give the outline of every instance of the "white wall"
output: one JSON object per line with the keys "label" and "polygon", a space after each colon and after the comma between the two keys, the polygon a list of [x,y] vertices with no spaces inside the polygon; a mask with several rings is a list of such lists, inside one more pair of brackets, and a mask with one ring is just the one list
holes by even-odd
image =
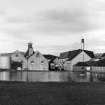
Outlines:
{"label": "white wall", "polygon": [[79,62],[83,62],[83,53],[84,55],[84,62],[88,61],[92,58],[88,56],[85,52],[81,52],[80,54],[75,57],[72,61],[72,65],[73,65]]}
{"label": "white wall", "polygon": [[104,72],[105,74],[105,67],[95,66],[93,66],[92,69],[93,72]]}
{"label": "white wall", "polygon": [[[19,52],[14,52],[11,56],[11,60],[17,62],[25,61],[27,59],[23,56],[25,55],[23,55]],[[18,55],[18,56],[17,57],[17,55]]]}
{"label": "white wall", "polygon": [[68,70],[72,71],[71,65],[71,61],[66,61],[64,64],[64,70]]}
{"label": "white wall", "polygon": [[0,69],[10,69],[10,57],[8,56],[0,56]]}
{"label": "white wall", "polygon": [[[37,55],[36,57],[36,54],[35,54],[29,58],[28,63],[28,69],[31,70],[47,70],[47,72],[49,68],[48,61],[43,55],[39,53],[38,57]],[[33,62],[33,63],[32,64],[32,62]]]}
{"label": "white wall", "polygon": [[[23,71],[25,69],[27,69],[27,59],[23,56],[25,55],[23,55],[18,51],[14,52],[11,56],[11,60],[15,62],[21,62],[22,60],[22,67]],[[17,55],[19,56],[16,56]]]}

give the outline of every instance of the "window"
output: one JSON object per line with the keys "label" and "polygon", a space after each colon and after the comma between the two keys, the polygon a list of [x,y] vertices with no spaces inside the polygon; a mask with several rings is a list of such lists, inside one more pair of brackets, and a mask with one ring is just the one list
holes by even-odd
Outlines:
{"label": "window", "polygon": [[33,62],[35,61],[31,61],[31,64],[35,63]]}
{"label": "window", "polygon": [[41,63],[44,63],[44,61],[41,61]]}
{"label": "window", "polygon": [[19,57],[18,53],[17,55],[16,53],[16,57]]}

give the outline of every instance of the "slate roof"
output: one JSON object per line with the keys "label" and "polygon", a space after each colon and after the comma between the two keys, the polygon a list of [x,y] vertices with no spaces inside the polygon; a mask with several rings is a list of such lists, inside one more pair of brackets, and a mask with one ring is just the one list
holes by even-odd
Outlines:
{"label": "slate roof", "polygon": [[77,62],[79,63],[75,64],[75,66],[89,66],[87,62]]}
{"label": "slate roof", "polygon": [[103,53],[101,57],[105,57],[105,53]]}
{"label": "slate roof", "polygon": [[79,62],[74,66],[84,66],[82,65],[87,66],[92,66],[101,67],[105,67],[105,59],[97,61],[91,61],[83,62]]}
{"label": "slate roof", "polygon": [[45,58],[49,60],[49,63],[53,63],[53,61],[57,58],[59,57],[54,55],[48,54],[42,56],[46,57]]}
{"label": "slate roof", "polygon": [[[75,50],[66,52],[60,54],[60,58],[63,59],[68,58],[68,60],[70,60],[74,59],[77,55],[81,53],[83,51],[81,49],[77,49],[79,50]],[[84,50],[85,53],[92,58],[94,58],[94,53],[92,51]]]}
{"label": "slate roof", "polygon": [[94,66],[104,66],[105,68],[105,59],[101,60],[100,60],[96,62]]}
{"label": "slate roof", "polygon": [[93,52],[92,51],[84,50],[85,53],[92,58],[94,58],[95,57]]}
{"label": "slate roof", "polygon": [[42,55],[47,59],[53,59],[57,58],[57,56],[48,54],[49,55],[45,54],[47,55]]}

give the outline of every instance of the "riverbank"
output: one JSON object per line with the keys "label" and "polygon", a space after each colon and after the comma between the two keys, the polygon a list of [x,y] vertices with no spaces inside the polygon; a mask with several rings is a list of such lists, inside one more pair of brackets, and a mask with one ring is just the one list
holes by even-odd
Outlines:
{"label": "riverbank", "polygon": [[105,83],[71,83],[67,82],[63,83],[64,82],[60,83],[34,83],[16,82],[0,82],[0,105],[104,105],[105,103]]}

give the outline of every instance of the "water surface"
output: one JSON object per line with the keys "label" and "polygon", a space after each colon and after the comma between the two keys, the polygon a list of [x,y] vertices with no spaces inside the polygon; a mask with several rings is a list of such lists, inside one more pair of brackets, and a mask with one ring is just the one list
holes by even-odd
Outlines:
{"label": "water surface", "polygon": [[82,72],[74,72],[68,71],[60,72],[56,71],[58,72],[52,71],[0,71],[0,81],[19,81],[34,82],[73,82],[71,81],[78,82],[104,82],[105,80],[105,73],[98,73]]}

